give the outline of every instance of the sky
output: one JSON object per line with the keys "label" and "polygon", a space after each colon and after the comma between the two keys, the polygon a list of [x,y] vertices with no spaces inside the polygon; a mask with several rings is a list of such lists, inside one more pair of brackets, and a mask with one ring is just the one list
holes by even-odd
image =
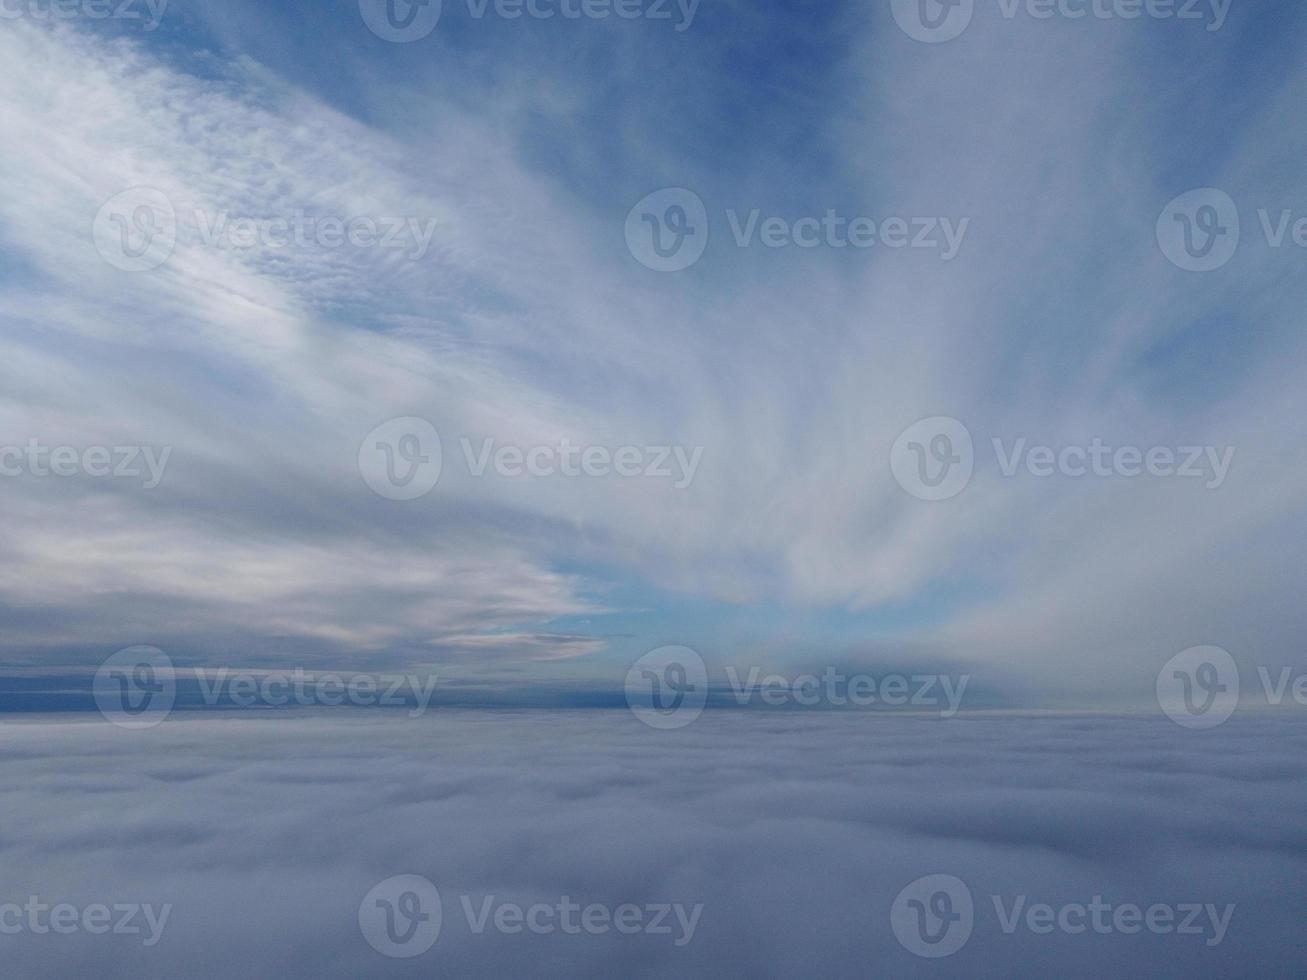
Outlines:
{"label": "sky", "polygon": [[0,0],[0,889],[0,963],[26,978],[543,976],[1256,977],[1303,975],[1305,634],[1307,199],[1307,7],[1287,0]]}
{"label": "sky", "polygon": [[[1304,309],[1307,14],[1297,2],[1195,3],[1192,17],[1036,16],[1025,5],[983,0],[953,9],[942,41],[911,3],[633,4],[634,17],[564,16],[562,0],[517,18],[467,0],[390,11],[426,34],[388,40],[384,5],[369,0],[132,4],[136,17],[51,16],[37,0],[5,0],[0,38],[0,663],[31,672],[90,672],[115,650],[145,643],[193,666],[438,669],[485,688],[580,699],[616,689],[635,658],[669,643],[693,647],[710,665],[968,672],[990,705],[1118,707],[1149,703],[1161,665],[1198,644],[1224,647],[1250,678],[1255,665],[1306,667],[1301,569],[1307,489]],[[1117,456],[1102,474],[1084,468],[1091,445],[1157,452],[1155,472]],[[31,461],[32,444],[77,451],[68,476]]]}

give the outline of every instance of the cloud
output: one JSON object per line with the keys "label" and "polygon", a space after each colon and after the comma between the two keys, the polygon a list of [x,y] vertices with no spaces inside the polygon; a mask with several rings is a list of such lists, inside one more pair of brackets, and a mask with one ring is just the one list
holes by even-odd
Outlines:
{"label": "cloud", "polygon": [[[147,732],[106,731],[104,723],[46,718],[7,723],[1,758],[9,818],[0,841],[8,870],[1,900],[173,903],[162,943],[147,949],[131,937],[6,935],[6,963],[15,974],[40,980],[90,969],[106,977],[281,975],[290,977],[427,976],[434,969],[466,975],[796,975],[974,976],[981,969],[1010,976],[1057,963],[1060,976],[1100,976],[1104,968],[1163,977],[1210,977],[1301,970],[1302,830],[1304,733],[1297,719],[1235,719],[1216,732],[1193,733],[1162,720],[1110,717],[921,719],[708,713],[686,730],[656,733],[622,711],[485,712],[454,709],[415,719],[387,712],[176,717]],[[666,935],[474,935],[459,906],[462,895],[499,902],[704,903],[694,940],[677,949]],[[1234,903],[1228,934],[1213,948],[1196,935],[1003,933],[991,896],[1035,902]],[[445,919],[437,944],[415,961],[386,960],[366,945],[357,925],[358,904],[375,883],[396,874],[423,874],[441,891]],[[975,895],[976,923],[967,945],[946,960],[921,960],[898,945],[889,926],[889,906],[904,885],[931,872],[956,875]]]}
{"label": "cloud", "polygon": [[[1230,77],[1147,101],[1163,65],[1178,70],[1201,52],[1242,50],[1260,23],[1237,17],[1203,38],[1123,21],[1108,25],[980,18],[957,43],[923,46],[896,30],[888,12],[781,17],[805,42],[773,78],[794,78],[745,119],[728,104],[743,83],[723,66],[724,26],[706,12],[699,34],[585,34],[595,58],[623,52],[635,60],[613,81],[629,104],[557,67],[557,36],[490,25],[482,43],[516,69],[493,81],[473,69],[454,20],[422,50],[379,49],[354,18],[325,21],[317,57],[338,57],[340,79],[295,61],[309,35],[279,31],[276,14],[201,17],[189,54],[90,32],[7,22],[0,169],[12,289],[0,307],[0,421],[19,441],[174,446],[166,479],[155,491],[78,480],[7,480],[12,520],[0,532],[0,602],[21,618],[5,645],[15,655],[115,638],[210,650],[226,623],[294,644],[429,652],[445,638],[484,635],[457,654],[474,660],[519,634],[523,656],[595,652],[594,643],[558,645],[567,616],[630,612],[594,598],[618,581],[666,598],[656,632],[705,646],[730,643],[732,607],[778,610],[798,625],[813,611],[845,611],[867,639],[1014,672],[1048,692],[1110,702],[1142,689],[1160,661],[1192,643],[1220,642],[1251,662],[1290,659],[1304,623],[1292,591],[1307,471],[1290,449],[1304,437],[1296,255],[1249,243],[1227,270],[1201,277],[1169,266],[1154,241],[1155,218],[1176,193],[1210,182],[1227,188],[1246,210],[1294,206],[1302,181],[1280,163],[1302,148],[1295,120],[1307,73],[1277,62],[1242,115],[1220,98]],[[1183,481],[1003,477],[990,440],[1080,445],[1097,436],[1112,444],[1234,447],[1230,478],[1216,491]],[[935,216],[970,221],[961,251],[948,263],[928,251],[735,248],[725,213]],[[512,446],[703,446],[702,464],[687,489],[654,480],[473,477],[459,451],[461,438]],[[200,232],[217,215],[272,217],[399,215],[436,223],[426,255],[374,248],[213,248]],[[675,277],[649,273],[621,245],[626,209],[657,186],[690,186],[705,199],[714,236],[702,262]],[[429,418],[445,439],[445,468],[432,497],[400,506],[370,495],[355,470],[359,443],[381,421],[407,415]],[[938,414],[964,420],[981,454],[970,486],[954,500],[929,505],[902,492],[888,468],[889,447],[908,424]],[[159,270],[128,276],[96,255],[89,227],[104,201],[138,184],[166,192],[180,216],[177,249]],[[1223,152],[1184,110],[1190,96],[1228,125]],[[717,610],[692,624],[677,614],[689,602]],[[57,82],[38,91],[23,82],[41,71]]]}

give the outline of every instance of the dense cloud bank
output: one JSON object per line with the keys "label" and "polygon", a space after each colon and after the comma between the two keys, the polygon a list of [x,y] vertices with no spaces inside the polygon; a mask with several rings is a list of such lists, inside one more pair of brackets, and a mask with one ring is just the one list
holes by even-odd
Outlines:
{"label": "dense cloud bank", "polygon": [[[1307,786],[1302,763],[1307,727],[1295,717],[1236,718],[1213,732],[1185,731],[1162,719],[1091,717],[926,718],[713,712],[682,731],[653,731],[624,711],[448,711],[411,719],[396,711],[178,715],[150,731],[130,732],[78,716],[9,716],[0,726],[0,772],[5,788],[0,903],[141,904],[172,907],[157,944],[142,934],[35,934],[28,928],[0,937],[6,976],[44,978],[555,976],[854,976],[1264,977],[1301,975],[1307,963]],[[670,932],[500,932],[491,924],[476,935],[462,904],[478,913],[492,903],[634,906],[703,906],[690,938],[669,913]],[[444,920],[435,945],[409,960],[378,954],[360,932],[359,905],[375,885],[405,873],[425,877],[440,890]],[[956,876],[974,899],[973,931],[955,954],[932,961],[906,950],[890,927],[890,908],[904,887],[930,873]],[[1101,913],[1106,932],[1033,931],[1023,913],[1010,935],[1002,926],[1021,897],[1034,905],[1204,906],[1229,916],[1218,942],[1204,909],[1191,934],[1120,931]]]}

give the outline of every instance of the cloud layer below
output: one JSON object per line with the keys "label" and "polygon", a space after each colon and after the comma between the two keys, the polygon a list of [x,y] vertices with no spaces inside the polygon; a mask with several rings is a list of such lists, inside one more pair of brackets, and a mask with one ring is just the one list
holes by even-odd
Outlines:
{"label": "cloud layer below", "polygon": [[[146,949],[137,936],[19,935],[0,937],[8,972],[32,980],[90,974],[112,980],[173,977],[323,978],[457,976],[1018,976],[1215,978],[1294,975],[1303,972],[1307,785],[1301,763],[1307,732],[1299,718],[1237,719],[1209,734],[1133,717],[922,719],[710,713],[682,732],[655,732],[624,711],[496,712],[453,710],[411,720],[400,713],[187,717],[138,733],[59,715],[4,722],[0,766],[7,818],[0,839],[6,870],[0,901],[173,904],[161,943]],[[479,906],[489,894],[498,902],[675,903],[704,906],[693,940],[679,948],[665,935],[474,934],[463,917],[460,895]],[[1234,904],[1227,931],[1216,946],[1197,935],[1004,933],[990,896],[1043,903]],[[387,960],[365,943],[357,921],[359,903],[376,883],[400,873],[423,875],[440,889],[445,920],[436,945],[414,961]],[[962,950],[930,962],[903,949],[890,927],[890,905],[909,882],[936,872],[958,877],[975,896],[975,928]]]}

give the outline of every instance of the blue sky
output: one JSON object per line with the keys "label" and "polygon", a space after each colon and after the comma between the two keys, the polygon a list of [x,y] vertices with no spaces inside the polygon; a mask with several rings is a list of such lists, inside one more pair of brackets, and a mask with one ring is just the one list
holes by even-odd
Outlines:
{"label": "blue sky", "polygon": [[[1301,593],[1305,247],[1267,243],[1257,212],[1307,217],[1305,12],[1297,2],[1233,2],[1224,21],[1037,19],[982,0],[961,36],[937,45],[908,37],[885,2],[750,4],[703,1],[691,21],[477,18],[449,0],[429,37],[393,44],[368,31],[357,2],[171,2],[153,32],[135,22],[0,20],[0,271],[0,445],[171,447],[161,484],[25,473],[0,479],[7,518],[0,532],[0,657],[12,665],[90,664],[131,643],[160,645],[182,662],[446,664],[550,685],[568,677],[617,677],[647,648],[682,642],[721,662],[965,665],[992,686],[1051,703],[1120,704],[1148,698],[1158,666],[1188,645],[1220,644],[1246,664],[1304,664]],[[459,443],[552,447],[564,436],[581,446],[703,447],[695,479],[472,475]],[[1233,449],[1221,486],[1168,477],[1004,476],[992,443]],[[203,241],[197,215],[286,220],[303,213],[435,222],[422,255],[368,247],[235,247]],[[967,224],[954,257],[937,248],[736,246],[731,225],[753,213],[792,222],[827,215]],[[444,464],[437,487],[417,501],[385,499],[360,480],[359,447],[388,419],[425,418],[440,433]],[[957,497],[923,502],[897,483],[889,461],[900,432],[934,416],[961,419],[975,440],[975,474]],[[1238,204],[1242,241],[1228,264],[1207,273],[1178,268],[1158,245],[1157,218],[1184,191],[1219,187]],[[116,195],[146,186],[162,194],[179,216],[178,244],[158,267],[127,273],[96,253],[95,221]],[[623,238],[632,205],[662,188],[688,188],[705,204],[707,249],[677,272],[648,269]]]}

